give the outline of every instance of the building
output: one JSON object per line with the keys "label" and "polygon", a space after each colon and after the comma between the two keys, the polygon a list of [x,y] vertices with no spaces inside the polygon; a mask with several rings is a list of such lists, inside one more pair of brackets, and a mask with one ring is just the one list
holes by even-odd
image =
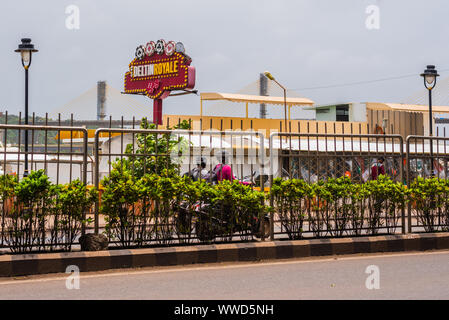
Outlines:
{"label": "building", "polygon": [[[427,105],[404,104],[396,103],[366,102],[351,102],[329,105],[315,106],[309,109],[314,109],[316,113],[316,121],[362,122],[367,124],[367,132],[382,134],[399,134],[405,137],[409,135],[429,135],[429,114]],[[449,115],[449,106],[433,106],[433,126],[435,129],[435,116],[443,114]]]}

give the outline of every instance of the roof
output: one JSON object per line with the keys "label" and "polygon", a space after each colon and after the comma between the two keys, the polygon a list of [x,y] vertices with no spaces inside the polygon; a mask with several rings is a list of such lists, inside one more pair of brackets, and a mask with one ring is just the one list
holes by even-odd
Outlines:
{"label": "roof", "polygon": [[[395,103],[385,103],[367,102],[366,105],[367,109],[372,110],[384,110],[403,111],[420,112],[424,112],[424,113],[429,111],[428,105],[405,104]],[[449,106],[432,106],[432,113],[449,113]]]}
{"label": "roof", "polygon": [[[201,100],[225,100],[233,102],[253,103],[258,104],[263,103],[267,104],[280,105],[284,105],[284,97],[262,96],[254,95],[236,94],[226,93],[211,92],[207,93],[201,93]],[[315,103],[311,100],[306,98],[297,98],[287,97],[286,99],[287,105],[291,106],[300,105],[312,105]]]}

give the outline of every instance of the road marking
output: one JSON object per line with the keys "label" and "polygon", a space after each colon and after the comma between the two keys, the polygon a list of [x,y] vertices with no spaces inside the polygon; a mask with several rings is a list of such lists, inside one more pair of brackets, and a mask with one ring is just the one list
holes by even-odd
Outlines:
{"label": "road marking", "polygon": [[[297,264],[328,262],[335,262],[353,260],[359,260],[381,258],[388,258],[410,256],[435,255],[441,255],[448,254],[449,251],[419,252],[409,253],[375,254],[353,257],[355,256],[334,256],[330,258],[319,258],[311,260],[302,260],[270,262],[258,262],[232,265],[232,264],[214,266],[192,267],[184,266],[174,269],[152,270],[139,270],[123,272],[91,274],[80,275],[81,280],[85,279],[105,277],[125,276],[132,275],[154,274],[178,272],[200,271],[209,270],[232,269],[262,267]],[[22,279],[3,281],[0,280],[0,286],[4,285],[15,284],[56,281],[66,280],[66,277],[62,276],[47,278],[30,279],[20,280]]]}

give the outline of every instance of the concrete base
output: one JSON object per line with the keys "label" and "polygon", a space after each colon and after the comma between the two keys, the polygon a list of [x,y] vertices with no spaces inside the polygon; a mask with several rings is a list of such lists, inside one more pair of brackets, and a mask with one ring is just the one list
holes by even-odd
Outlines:
{"label": "concrete base", "polygon": [[54,273],[64,273],[68,265],[77,265],[81,272],[106,270],[110,269],[160,266],[183,265],[206,263],[267,260],[297,258],[305,257],[365,253],[411,251],[421,251],[439,249],[449,249],[449,233],[428,233],[424,234],[416,234],[381,236],[328,239],[321,239],[228,244],[187,246],[163,248],[110,250],[93,252],[79,252],[9,255],[0,256],[0,277]]}

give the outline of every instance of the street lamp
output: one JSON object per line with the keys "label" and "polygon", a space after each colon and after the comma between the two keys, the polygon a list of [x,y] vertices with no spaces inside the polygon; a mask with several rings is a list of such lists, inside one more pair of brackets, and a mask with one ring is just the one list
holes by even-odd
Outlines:
{"label": "street lamp", "polygon": [[428,89],[429,95],[429,136],[433,136],[432,125],[432,116],[433,118],[432,111],[432,97],[431,93],[436,84],[437,78],[439,75],[435,69],[435,65],[428,65],[426,70],[421,75],[424,79],[424,84],[427,89]]}
{"label": "street lamp", "polygon": [[[28,71],[31,64],[32,58],[32,53],[38,51],[31,42],[31,39],[27,38],[23,38],[15,51],[16,52],[20,52],[22,64],[25,70],[25,125],[28,125]],[[28,130],[25,130],[25,161],[24,176],[28,176]]]}
{"label": "street lamp", "polygon": [[283,89],[284,93],[284,107],[285,125],[285,132],[287,132],[287,109],[286,92],[286,88],[279,83],[273,76],[270,72],[266,71],[265,70],[264,74],[267,78],[273,81]]}
{"label": "street lamp", "polygon": [[[420,75],[423,77],[424,81],[424,86],[428,89],[429,95],[429,136],[432,137],[433,136],[433,132],[432,128],[433,124],[432,101],[432,90],[435,86],[436,84],[437,78],[439,75],[436,70],[434,65],[427,65],[427,69]],[[430,145],[431,167],[431,172],[432,176],[434,175],[433,154],[433,141],[431,137],[430,139]]]}

